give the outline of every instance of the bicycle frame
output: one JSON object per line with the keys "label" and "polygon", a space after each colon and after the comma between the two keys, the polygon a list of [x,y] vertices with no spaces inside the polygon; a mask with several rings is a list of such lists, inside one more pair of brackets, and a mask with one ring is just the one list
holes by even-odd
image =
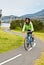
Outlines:
{"label": "bicycle frame", "polygon": [[26,36],[27,40],[27,44],[33,45],[32,44],[32,34],[28,33],[30,34],[27,33],[27,38]]}
{"label": "bicycle frame", "polygon": [[34,43],[34,38],[32,36],[32,32],[30,32],[28,31],[24,41],[24,46],[25,50],[27,50],[31,47],[33,47]]}

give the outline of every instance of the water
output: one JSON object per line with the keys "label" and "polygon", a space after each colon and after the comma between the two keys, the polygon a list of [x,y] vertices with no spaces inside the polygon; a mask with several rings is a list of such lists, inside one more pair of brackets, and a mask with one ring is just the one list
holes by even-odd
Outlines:
{"label": "water", "polygon": [[1,27],[10,27],[10,23],[1,23]]}

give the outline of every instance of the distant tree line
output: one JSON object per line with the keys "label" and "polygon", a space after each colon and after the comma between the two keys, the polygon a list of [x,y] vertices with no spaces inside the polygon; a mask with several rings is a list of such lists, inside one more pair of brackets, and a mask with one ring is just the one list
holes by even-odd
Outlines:
{"label": "distant tree line", "polygon": [[31,20],[33,24],[35,31],[44,31],[44,26],[43,22],[42,22],[39,20]]}
{"label": "distant tree line", "polygon": [[13,20],[15,21],[11,21],[10,25],[10,29],[13,29],[22,30],[24,24],[24,20]]}
{"label": "distant tree line", "polygon": [[[11,21],[10,25],[10,29],[13,29],[22,30],[24,24],[24,20],[13,20],[15,21]],[[39,31],[44,30],[44,24],[39,20],[31,20],[33,24],[35,31]]]}

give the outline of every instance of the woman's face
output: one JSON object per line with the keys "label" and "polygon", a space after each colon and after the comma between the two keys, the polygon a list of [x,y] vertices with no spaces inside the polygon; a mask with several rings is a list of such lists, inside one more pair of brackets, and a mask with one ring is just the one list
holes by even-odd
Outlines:
{"label": "woman's face", "polygon": [[28,21],[30,20],[26,19],[26,23],[30,22]]}

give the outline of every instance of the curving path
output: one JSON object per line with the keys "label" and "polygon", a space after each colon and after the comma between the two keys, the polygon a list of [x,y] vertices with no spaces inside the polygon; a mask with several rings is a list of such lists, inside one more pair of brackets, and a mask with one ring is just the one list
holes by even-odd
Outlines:
{"label": "curving path", "polygon": [[[39,57],[41,52],[44,50],[44,42],[40,41],[42,40],[36,39],[35,38],[36,42],[36,46],[32,49],[30,51],[26,51],[23,46],[18,48],[19,49],[9,51],[5,53],[1,54],[0,55],[0,65],[33,65],[33,61]],[[11,31],[7,29],[3,31],[5,32],[9,32],[7,33],[18,35],[24,37],[27,35],[16,32],[11,32]]]}

